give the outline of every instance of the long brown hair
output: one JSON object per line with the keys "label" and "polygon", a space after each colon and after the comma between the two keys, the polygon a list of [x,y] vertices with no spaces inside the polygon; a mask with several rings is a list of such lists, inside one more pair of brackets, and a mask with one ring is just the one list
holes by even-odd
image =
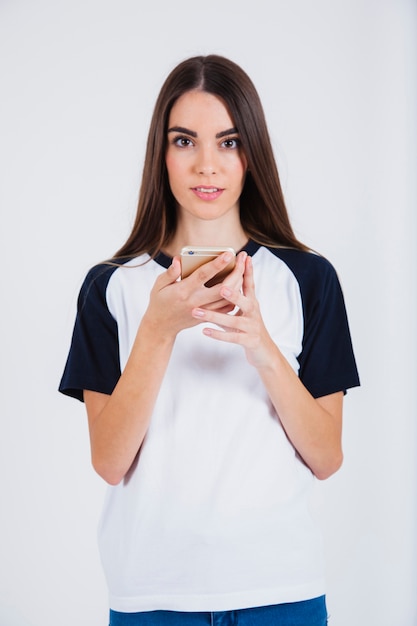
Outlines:
{"label": "long brown hair", "polygon": [[168,76],[162,87],[156,102],[149,130],[138,206],[135,220],[130,236],[114,257],[137,256],[145,252],[154,256],[169,243],[176,230],[176,202],[170,189],[165,161],[167,142],[167,125],[171,109],[178,98],[188,91],[198,89],[219,97],[225,104],[238,130],[243,150],[248,161],[248,171],[240,200],[240,217],[243,228],[249,237],[261,244],[273,246],[286,246],[301,249],[307,249],[295,236],[289,220],[261,101],[251,79],[238,65],[226,58],[216,55],[191,57],[177,65]]}

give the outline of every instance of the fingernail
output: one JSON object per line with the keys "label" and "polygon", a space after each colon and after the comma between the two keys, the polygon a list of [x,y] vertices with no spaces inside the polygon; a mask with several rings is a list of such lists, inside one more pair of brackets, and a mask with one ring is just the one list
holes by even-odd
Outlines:
{"label": "fingernail", "polygon": [[228,287],[223,287],[221,291],[221,295],[227,297],[231,296],[232,292]]}
{"label": "fingernail", "polygon": [[193,309],[192,314],[195,317],[204,317],[205,313],[202,309]]}

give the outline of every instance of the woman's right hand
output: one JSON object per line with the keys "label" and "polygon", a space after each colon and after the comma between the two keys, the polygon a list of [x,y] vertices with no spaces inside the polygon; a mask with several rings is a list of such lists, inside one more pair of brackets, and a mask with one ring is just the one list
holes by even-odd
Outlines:
{"label": "woman's right hand", "polygon": [[179,280],[181,270],[179,257],[174,258],[171,266],[157,278],[151,291],[149,304],[140,324],[127,363],[111,396],[85,389],[84,395],[88,416],[93,467],[111,485],[117,485],[127,473],[138,452],[147,431],[154,407],[177,334],[184,329],[198,324],[202,321],[192,317],[192,309],[202,307],[219,312],[233,310],[234,306],[220,296],[220,291],[224,285],[240,290],[244,270],[246,253],[242,253],[238,256],[235,268],[221,284],[208,288],[203,285],[227,265],[227,257],[223,255],[201,267],[184,280]]}

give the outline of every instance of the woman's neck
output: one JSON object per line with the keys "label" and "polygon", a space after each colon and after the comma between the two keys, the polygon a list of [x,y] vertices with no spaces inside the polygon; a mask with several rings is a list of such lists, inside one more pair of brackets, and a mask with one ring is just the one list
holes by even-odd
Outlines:
{"label": "woman's neck", "polygon": [[240,224],[231,224],[219,223],[216,221],[200,221],[193,224],[179,224],[175,233],[169,244],[163,251],[171,256],[178,255],[182,247],[187,245],[196,246],[228,246],[232,247],[237,251],[244,247],[249,238]]}

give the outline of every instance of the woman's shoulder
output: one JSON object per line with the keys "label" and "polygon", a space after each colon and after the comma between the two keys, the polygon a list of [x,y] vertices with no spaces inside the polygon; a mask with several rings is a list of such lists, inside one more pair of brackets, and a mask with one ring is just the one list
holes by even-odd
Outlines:
{"label": "woman's shoulder", "polygon": [[110,280],[117,270],[130,264],[134,261],[134,257],[124,257],[122,258],[114,258],[98,262],[87,270],[81,285],[79,297],[81,301],[84,301],[96,297],[100,298],[105,296]]}
{"label": "woman's shoulder", "polygon": [[290,270],[297,276],[308,276],[312,278],[315,276],[320,277],[336,275],[336,271],[332,263],[324,256],[312,250],[306,249],[301,249],[286,247],[267,247],[268,251],[287,265]]}
{"label": "woman's shoulder", "polygon": [[101,261],[90,268],[85,275],[85,282],[88,284],[99,281],[100,282],[107,282],[116,270],[125,267],[138,267],[143,265],[151,258],[147,255],[143,255],[139,257],[130,256],[126,257],[116,257]]}
{"label": "woman's shoulder", "polygon": [[110,259],[108,260],[101,261],[87,269],[82,286],[82,290],[89,289],[94,285],[103,287],[107,283],[114,272],[120,267],[125,264],[128,260],[123,261]]}
{"label": "woman's shoulder", "polygon": [[314,304],[315,302],[326,300],[329,296],[339,294],[341,290],[340,280],[333,264],[325,257],[314,251],[306,249],[302,249],[279,247],[268,247],[269,257],[279,261],[285,265],[288,271],[297,283],[304,303]]}

